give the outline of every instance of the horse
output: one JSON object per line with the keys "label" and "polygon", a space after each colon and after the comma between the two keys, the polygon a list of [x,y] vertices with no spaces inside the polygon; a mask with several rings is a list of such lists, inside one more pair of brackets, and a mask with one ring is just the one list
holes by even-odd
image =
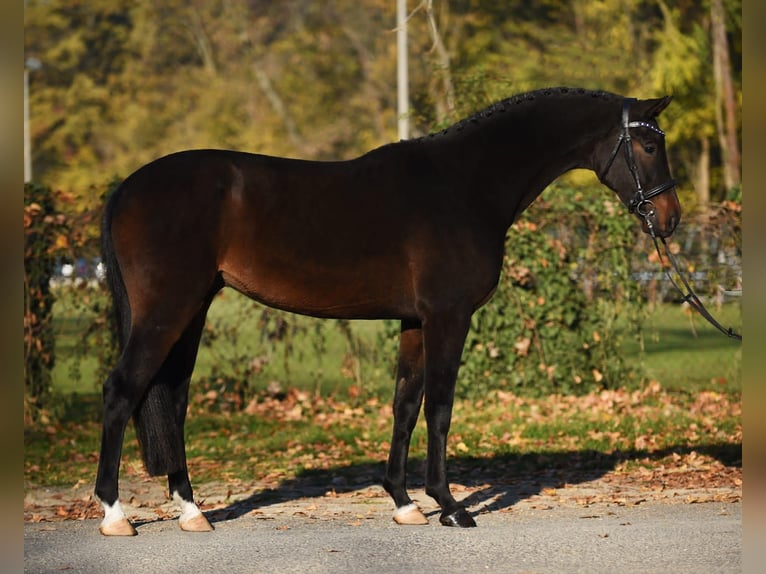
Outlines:
{"label": "horse", "polygon": [[136,535],[118,500],[118,475],[125,428],[132,416],[144,464],[150,476],[167,475],[170,496],[180,505],[179,524],[184,531],[207,531],[213,528],[194,501],[185,456],[184,429],[189,387],[208,307],[218,291],[228,286],[269,307],[321,318],[400,320],[401,324],[393,408],[393,432],[383,483],[395,506],[393,518],[399,524],[428,524],[428,520],[407,493],[406,468],[411,435],[422,406],[427,424],[426,493],[439,504],[441,525],[475,527],[475,520],[450,492],[446,471],[446,448],[457,376],[471,315],[493,295],[499,279],[506,235],[516,219],[554,179],[573,168],[591,169],[637,218],[644,232],[662,238],[670,236],[680,220],[681,211],[667,159],[663,133],[655,120],[672,98],[636,99],[601,91],[556,87],[515,95],[492,105],[438,133],[385,145],[346,161],[312,161],[214,149],[184,150],[152,161],[129,175],[108,198],[102,224],[102,250],[115,311],[121,355],[103,386],[103,426],[95,493],[105,512],[99,528],[103,535]]}

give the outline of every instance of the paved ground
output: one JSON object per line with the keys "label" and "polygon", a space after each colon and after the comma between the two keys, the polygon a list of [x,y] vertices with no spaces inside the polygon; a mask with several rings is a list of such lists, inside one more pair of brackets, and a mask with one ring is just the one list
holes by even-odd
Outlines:
{"label": "paved ground", "polygon": [[239,500],[211,488],[205,506],[216,531],[202,534],[183,533],[169,516],[173,506],[161,499],[161,487],[148,482],[126,507],[140,534],[132,538],[106,538],[97,533],[98,519],[56,521],[41,514],[47,509],[55,514],[61,492],[38,492],[25,505],[38,511],[25,513],[25,572],[164,572],[288,573],[293,572],[365,572],[405,574],[409,572],[600,573],[628,572],[721,573],[742,572],[741,490],[720,488],[651,492],[620,487],[616,492],[601,483],[586,483],[514,498],[509,505],[507,490],[490,487],[459,488],[457,494],[466,500],[480,527],[463,531],[440,526],[433,502],[419,490],[414,496],[429,517],[430,526],[401,527],[391,520],[391,502],[377,485],[309,493],[273,500],[257,495]]}

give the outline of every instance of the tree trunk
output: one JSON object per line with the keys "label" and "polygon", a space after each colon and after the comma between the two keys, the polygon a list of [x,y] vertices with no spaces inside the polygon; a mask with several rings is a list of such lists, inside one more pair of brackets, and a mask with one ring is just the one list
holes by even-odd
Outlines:
{"label": "tree trunk", "polygon": [[186,21],[186,28],[203,63],[204,69],[212,75],[216,75],[217,71],[213,50],[210,40],[203,23],[203,18],[196,8],[192,8],[189,13],[189,17]]}
{"label": "tree trunk", "polygon": [[706,137],[702,137],[700,141],[701,147],[695,171],[695,189],[698,199],[700,212],[706,212],[709,206],[710,196],[710,179],[709,175],[710,163],[710,140]]}
{"label": "tree trunk", "polygon": [[282,121],[287,135],[290,142],[297,150],[301,150],[301,140],[295,123],[282,99],[274,87],[268,74],[260,63],[253,64],[253,70],[258,86],[266,97],[274,111]]}
{"label": "tree trunk", "polygon": [[[437,93],[435,98],[437,121],[442,122],[449,118],[455,110],[455,92],[451,72],[451,58],[437,26],[432,0],[424,0],[423,5],[425,9],[431,39],[433,43],[431,50],[435,55],[435,67],[437,71],[437,77],[441,84],[441,98]],[[445,0],[444,4],[445,8],[447,4]]]}
{"label": "tree trunk", "polygon": [[719,139],[722,151],[724,166],[724,180],[727,191],[738,185],[741,181],[740,168],[740,154],[737,136],[737,114],[728,43],[726,33],[722,0],[711,0],[711,33],[713,48],[714,75],[716,88],[716,116]]}

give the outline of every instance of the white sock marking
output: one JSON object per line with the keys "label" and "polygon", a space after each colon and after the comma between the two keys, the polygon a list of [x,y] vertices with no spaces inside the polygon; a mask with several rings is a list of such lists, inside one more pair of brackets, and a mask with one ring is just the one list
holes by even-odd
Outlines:
{"label": "white sock marking", "polygon": [[202,513],[195,503],[184,500],[177,492],[174,492],[172,496],[173,500],[181,507],[181,514],[179,517],[179,522],[185,522],[196,517]]}
{"label": "white sock marking", "polygon": [[397,508],[394,512],[394,516],[397,516],[405,514],[414,510],[418,510],[418,506],[414,503],[410,503],[410,504]]}
{"label": "white sock marking", "polygon": [[113,506],[101,501],[101,502],[105,515],[101,523],[101,526],[105,526],[122,520],[126,518],[120,504],[119,500],[116,500]]}

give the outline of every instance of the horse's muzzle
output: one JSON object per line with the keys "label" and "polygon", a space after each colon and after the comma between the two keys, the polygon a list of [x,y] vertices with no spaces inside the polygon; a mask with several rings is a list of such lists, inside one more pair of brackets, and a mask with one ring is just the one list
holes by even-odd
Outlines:
{"label": "horse's muzzle", "polygon": [[672,211],[666,214],[662,214],[656,211],[643,215],[639,215],[642,223],[642,230],[647,234],[662,238],[666,238],[671,236],[680,221],[680,211]]}
{"label": "horse's muzzle", "polygon": [[666,192],[650,199],[644,199],[636,205],[633,211],[639,218],[642,223],[642,228],[645,233],[661,238],[667,238],[673,233],[681,219],[681,208],[675,192],[671,193]]}

